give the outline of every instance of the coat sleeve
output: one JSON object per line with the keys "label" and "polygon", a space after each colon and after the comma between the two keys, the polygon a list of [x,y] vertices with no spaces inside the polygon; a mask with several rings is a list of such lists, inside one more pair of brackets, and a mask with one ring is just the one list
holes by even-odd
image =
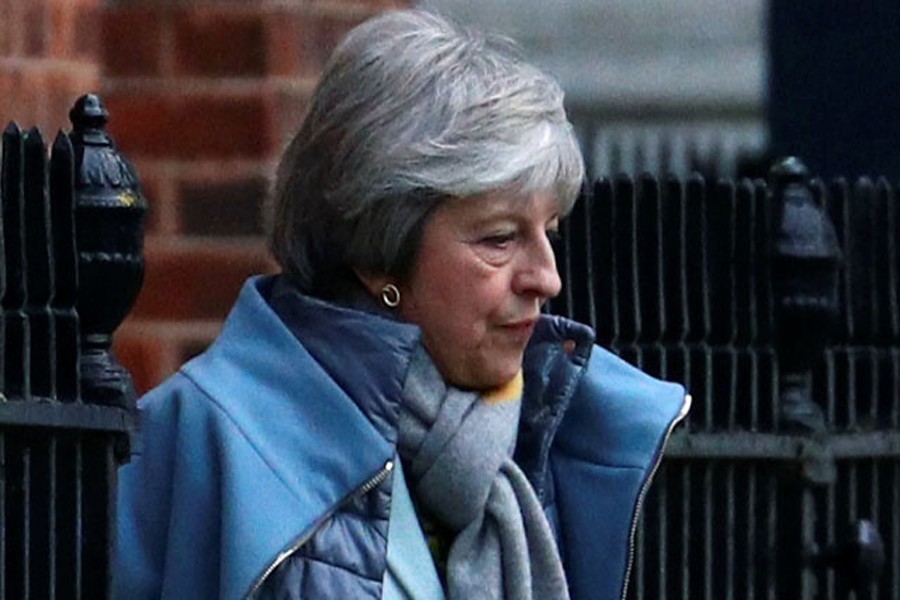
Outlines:
{"label": "coat sleeve", "polygon": [[217,519],[218,469],[208,404],[190,381],[180,374],[139,401],[141,449],[120,472],[117,512],[117,537],[113,576],[114,597],[136,599],[173,597],[190,589],[192,597],[217,597],[219,553]]}

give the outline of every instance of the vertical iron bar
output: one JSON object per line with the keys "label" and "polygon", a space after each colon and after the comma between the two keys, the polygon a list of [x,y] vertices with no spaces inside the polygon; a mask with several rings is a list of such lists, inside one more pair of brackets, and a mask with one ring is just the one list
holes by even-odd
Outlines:
{"label": "vertical iron bar", "polygon": [[870,346],[867,349],[867,360],[869,364],[869,382],[870,386],[869,391],[870,396],[869,401],[869,419],[871,424],[876,424],[880,422],[879,405],[880,377],[879,352],[877,348]]}
{"label": "vertical iron bar", "polygon": [[877,271],[875,277],[879,299],[879,321],[875,331],[880,339],[887,343],[895,339],[900,329],[897,312],[897,300],[895,288],[897,265],[889,258],[894,255],[893,232],[892,227],[896,227],[895,212],[892,200],[891,186],[885,178],[881,177],[876,181],[875,202],[876,209],[872,224],[876,247],[873,262]]}
{"label": "vertical iron bar", "polygon": [[[815,540],[816,536],[815,527],[816,508],[812,490],[809,486],[804,486],[801,495],[801,513],[802,517],[801,530],[801,547],[796,549],[805,554],[810,549],[815,547]],[[811,600],[816,597],[816,576],[810,565],[803,561],[801,579],[801,600]]]}
{"label": "vertical iron bar", "polygon": [[890,283],[888,288],[889,294],[889,305],[891,328],[891,338],[895,343],[900,337],[900,288],[900,274],[898,265],[900,246],[897,242],[897,232],[900,227],[900,219],[896,206],[898,199],[897,192],[886,182],[885,189],[887,212],[887,238],[888,242],[887,259]]}
{"label": "vertical iron bar", "polygon": [[[8,393],[5,374],[6,350],[6,311],[7,271],[8,267],[5,246],[5,229],[6,196],[7,159],[6,155],[0,155],[0,268],[0,306],[0,393]],[[5,152],[6,146],[6,134],[4,133],[2,141],[2,147],[1,151]],[[2,565],[2,549],[0,549],[0,565]],[[0,598],[2,598],[2,583],[0,583]],[[0,522],[0,534],[4,526]],[[0,582],[2,582],[2,573],[0,573]]]}
{"label": "vertical iron bar", "polygon": [[682,476],[682,509],[681,556],[682,587],[681,598],[691,598],[691,550],[690,540],[692,539],[691,532],[691,509],[692,505],[691,482],[691,466],[688,461],[683,467]]}
{"label": "vertical iron bar", "polygon": [[31,523],[31,481],[32,477],[31,470],[31,450],[28,440],[23,440],[22,445],[22,496],[23,500],[21,517],[22,521],[21,574],[22,597],[30,598],[30,565],[32,558],[30,533]]}
{"label": "vertical iron bar", "polygon": [[706,205],[704,180],[698,175],[692,175],[687,182],[685,190],[685,253],[686,261],[688,318],[688,332],[687,341],[692,342],[706,340],[710,327],[710,315],[708,301],[707,259],[706,236]]}
{"label": "vertical iron bar", "polygon": [[890,351],[892,371],[892,391],[891,395],[892,403],[890,411],[890,423],[892,428],[896,430],[900,427],[900,348],[894,347]]}
{"label": "vertical iron bar", "polygon": [[46,438],[53,435],[49,432],[42,432],[38,436],[33,433],[28,434],[31,447],[30,456],[30,478],[28,489],[30,518],[27,526],[28,532],[30,559],[29,563],[29,590],[32,598],[47,598],[51,595],[48,586],[50,578],[46,569],[48,565],[46,558],[51,552],[48,542],[51,524],[48,518],[47,505],[50,493],[48,482],[49,462],[47,453],[49,444]]}
{"label": "vertical iron bar", "polygon": [[713,552],[712,543],[714,535],[713,503],[712,492],[713,487],[712,474],[712,465],[708,461],[704,466],[704,539],[703,543],[704,553],[704,600],[713,600]]}
{"label": "vertical iron bar", "polygon": [[755,181],[754,186],[754,204],[757,208],[755,216],[755,244],[760,257],[753,269],[756,283],[758,325],[757,336],[760,344],[768,344],[772,341],[774,326],[774,299],[769,261],[765,259],[767,250],[771,242],[770,237],[772,229],[772,205],[771,198],[766,185],[763,181]]}
{"label": "vertical iron bar", "polygon": [[636,261],[637,271],[636,276],[639,305],[640,334],[635,340],[641,342],[658,342],[662,337],[666,329],[665,312],[665,292],[663,281],[662,228],[661,215],[661,192],[659,184],[655,177],[646,174],[640,178],[635,205]]}
{"label": "vertical iron bar", "polygon": [[685,212],[684,189],[680,180],[674,177],[668,177],[664,185],[665,197],[661,207],[663,228],[662,242],[665,261],[663,284],[666,292],[666,301],[662,309],[666,311],[666,334],[662,339],[667,342],[683,343],[688,332],[688,312],[685,246]]}
{"label": "vertical iron bar", "polygon": [[893,462],[892,493],[892,502],[891,506],[895,507],[893,512],[891,537],[892,553],[892,567],[890,575],[892,580],[892,598],[896,598],[900,597],[900,515],[897,514],[896,507],[900,506],[900,460],[896,459]]}
{"label": "vertical iron bar", "polygon": [[759,405],[761,400],[760,389],[760,380],[762,373],[759,367],[759,357],[756,348],[751,348],[749,355],[751,372],[750,379],[751,388],[750,403],[750,431],[758,431],[759,425]]}
{"label": "vertical iron bar", "polygon": [[849,234],[852,238],[852,252],[848,261],[848,271],[852,271],[852,281],[851,292],[854,296],[855,328],[853,342],[863,341],[874,333],[873,320],[877,312],[877,307],[873,303],[873,289],[871,257],[871,232],[870,225],[871,219],[873,188],[871,180],[863,176],[857,180],[852,190],[852,203],[849,208]]}
{"label": "vertical iron bar", "polygon": [[592,253],[592,262],[603,271],[595,272],[594,279],[591,283],[595,302],[595,325],[599,343],[615,347],[620,336],[620,319],[617,299],[620,293],[617,269],[618,257],[616,249],[616,208],[614,200],[613,184],[611,180],[604,178],[594,184],[594,192],[591,227]]}
{"label": "vertical iron bar", "polygon": [[836,422],[837,391],[837,387],[835,367],[835,350],[830,348],[825,351],[824,356],[826,372],[826,422],[833,427]]}
{"label": "vertical iron bar", "polygon": [[27,301],[26,276],[27,266],[25,248],[23,163],[23,135],[14,123],[10,123],[4,131],[2,138],[2,170],[0,177],[2,185],[3,235],[4,239],[6,287],[2,302],[5,323],[4,392],[7,398],[27,399],[30,395],[30,350],[29,329],[24,309]]}
{"label": "vertical iron bar", "polygon": [[734,186],[730,181],[722,180],[715,185],[707,201],[706,237],[708,254],[708,283],[709,305],[716,308],[710,311],[711,327],[707,340],[712,345],[725,345],[733,342],[736,317],[736,310],[734,294],[734,239],[736,211]]}
{"label": "vertical iron bar", "polygon": [[81,600],[84,596],[84,583],[82,574],[84,565],[83,552],[85,547],[84,512],[84,447],[85,441],[83,436],[79,436],[76,440],[75,445],[75,524],[74,532],[75,536],[74,576],[75,590],[75,600]]}
{"label": "vertical iron bar", "polygon": [[[879,267],[884,261],[880,260],[878,251],[879,225],[883,223],[883,216],[879,215],[878,196],[875,187],[871,181],[865,180],[868,184],[866,193],[867,201],[863,206],[866,210],[862,224],[864,228],[860,237],[865,240],[865,252],[862,257],[865,267],[867,299],[869,314],[868,324],[869,330],[866,339],[871,342],[881,337],[882,329],[880,325],[881,299],[880,288],[886,278],[879,277]],[[861,206],[857,201],[854,206]]]}
{"label": "vertical iron bar", "polygon": [[659,572],[657,592],[655,597],[659,600],[666,600],[669,581],[671,576],[668,570],[667,554],[674,549],[669,548],[668,533],[668,500],[669,478],[667,469],[665,480],[662,485],[657,485],[659,511],[658,512],[658,530],[657,561]]}
{"label": "vertical iron bar", "polygon": [[56,359],[57,363],[57,397],[64,402],[74,402],[79,396],[78,368],[79,360],[78,319],[75,307],[77,296],[77,268],[74,223],[74,154],[69,137],[61,132],[54,141],[50,165],[50,202],[55,268],[54,278],[55,284],[52,306],[57,333]]}
{"label": "vertical iron bar", "polygon": [[734,586],[735,584],[735,538],[736,530],[735,525],[736,521],[735,514],[735,498],[734,463],[729,463],[726,469],[726,527],[724,533],[726,537],[725,578],[726,600],[734,600],[735,596]]}
{"label": "vertical iron bar", "polygon": [[777,587],[777,566],[779,550],[777,543],[777,514],[778,510],[777,499],[777,483],[775,479],[775,475],[770,472],[766,477],[767,491],[767,505],[769,510],[766,527],[766,557],[767,571],[766,594],[768,600],[776,600],[778,592]]}
{"label": "vertical iron bar", "polygon": [[753,266],[761,258],[757,256],[755,244],[755,209],[752,183],[748,180],[744,179],[739,181],[735,190],[735,232],[733,244],[735,249],[734,274],[734,291],[736,320],[734,340],[742,346],[752,345],[757,339],[756,293]]}
{"label": "vertical iron bar", "polygon": [[39,130],[33,127],[24,137],[24,201],[27,299],[25,309],[29,324],[31,347],[30,370],[31,392],[36,396],[47,399],[56,399],[56,379],[55,330],[53,326],[50,305],[52,298],[54,268],[51,247],[50,215],[47,188],[47,168],[44,142]]}
{"label": "vertical iron bar", "polygon": [[48,463],[49,492],[47,501],[48,519],[49,524],[48,541],[49,551],[46,558],[48,563],[47,568],[48,576],[49,600],[55,600],[57,593],[57,566],[56,562],[57,534],[57,477],[58,473],[57,464],[57,437],[53,434],[48,443]]}
{"label": "vertical iron bar", "polygon": [[[873,458],[869,461],[871,466],[870,489],[870,513],[869,517],[878,529],[882,524],[880,517],[879,504],[880,491],[879,488],[879,469],[878,460]],[[871,598],[877,598],[879,594],[879,580],[875,579],[871,588]]]}
{"label": "vertical iron bar", "polygon": [[56,509],[58,528],[56,550],[56,560],[57,582],[60,590],[59,595],[63,598],[80,598],[80,557],[82,541],[80,525],[81,514],[80,505],[81,492],[80,488],[83,475],[80,458],[81,434],[77,432],[68,432],[57,445],[57,490]]}
{"label": "vertical iron bar", "polygon": [[848,393],[846,397],[847,421],[847,427],[851,429],[855,428],[857,424],[857,395],[858,383],[857,370],[858,354],[855,348],[850,347],[847,351],[847,364],[848,362],[847,377]]}
{"label": "vertical iron bar", "polygon": [[780,422],[779,395],[777,391],[781,389],[780,370],[778,366],[777,354],[772,347],[769,347],[771,360],[770,366],[772,370],[770,378],[772,382],[772,388],[769,396],[769,406],[771,421],[771,426],[773,431],[778,431],[780,428]]}
{"label": "vertical iron bar", "polygon": [[713,367],[714,362],[713,358],[713,349],[706,343],[701,344],[703,360],[702,366],[704,370],[702,379],[705,383],[704,414],[704,427],[706,431],[713,431],[716,427],[714,418],[715,394],[716,387],[718,384],[718,379],[722,374],[716,372]]}
{"label": "vertical iron bar", "polygon": [[755,464],[750,464],[747,485],[748,492],[747,496],[748,500],[747,505],[747,548],[746,563],[745,567],[747,572],[747,591],[746,598],[749,600],[756,598],[756,588],[757,566],[756,553],[757,541],[756,537],[757,527],[756,511],[757,483],[757,469]]}
{"label": "vertical iron bar", "polygon": [[738,356],[734,347],[730,343],[725,350],[729,359],[728,377],[728,385],[729,387],[727,395],[728,403],[727,424],[728,430],[733,430],[736,428],[738,419],[738,397],[740,389],[738,383],[739,374],[738,363]]}
{"label": "vertical iron bar", "polygon": [[625,293],[620,298],[618,311],[622,322],[623,331],[625,338],[619,342],[630,346],[636,343],[640,337],[642,329],[641,300],[638,266],[637,235],[638,206],[635,182],[627,176],[617,180],[616,192],[617,228],[623,235],[617,237],[617,252],[619,260],[617,266],[622,286],[619,291]]}
{"label": "vertical iron bar", "polygon": [[7,598],[6,591],[7,559],[6,555],[7,549],[7,526],[5,516],[7,514],[6,495],[7,486],[9,481],[8,476],[8,459],[6,449],[6,434],[4,433],[0,438],[0,477],[0,598]]}
{"label": "vertical iron bar", "polygon": [[853,244],[852,226],[850,220],[850,195],[848,183],[843,179],[836,179],[829,187],[829,214],[838,234],[839,242],[841,241],[845,267],[840,270],[839,291],[843,317],[838,332],[838,337],[847,342],[855,336],[855,302],[852,292],[852,274],[851,263]]}
{"label": "vertical iron bar", "polygon": [[[587,299],[587,305],[582,308],[582,314],[586,313],[589,319],[588,323],[596,330],[597,326],[597,306],[594,283],[597,277],[595,270],[596,265],[592,259],[594,255],[594,239],[592,234],[595,230],[593,223],[593,207],[592,188],[586,188],[586,192],[589,202],[583,202],[582,210],[585,218],[579,225],[580,234],[584,236],[584,265],[583,270],[585,282],[584,288],[584,295]],[[568,273],[569,281],[575,279],[573,270]],[[571,252],[571,246],[566,251]],[[568,266],[572,267],[571,260]]]}
{"label": "vertical iron bar", "polygon": [[[835,494],[835,484],[827,487],[826,498],[826,539],[824,545],[826,548],[835,544],[836,538],[836,533],[835,529],[837,516]],[[836,583],[834,569],[826,569],[825,578],[827,600],[836,600]]]}

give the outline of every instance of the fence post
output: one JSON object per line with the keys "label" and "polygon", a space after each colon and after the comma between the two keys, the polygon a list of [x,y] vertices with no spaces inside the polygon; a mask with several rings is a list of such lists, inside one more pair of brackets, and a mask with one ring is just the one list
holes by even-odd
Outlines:
{"label": "fence post", "polygon": [[77,309],[80,321],[81,349],[82,395],[95,403],[128,407],[134,403],[136,395],[130,375],[116,360],[111,352],[112,334],[131,309],[143,281],[143,222],[147,208],[134,169],[122,155],[118,153],[105,130],[109,115],[98,96],[86,95],[79,99],[69,113],[73,126],[72,140],[75,152],[75,225],[77,240],[79,279]]}
{"label": "fence post", "polygon": [[779,430],[784,431],[823,432],[826,427],[822,409],[812,399],[812,365],[822,354],[839,311],[838,298],[838,272],[841,261],[841,255],[833,225],[820,206],[816,204],[807,185],[808,173],[802,162],[792,157],[780,161],[771,171],[775,217],[772,247],[772,273],[775,296],[776,340],[780,377],[779,404]]}
{"label": "fence post", "polygon": [[70,112],[75,132],[56,136],[49,161],[43,137],[36,128],[24,133],[13,123],[4,130],[0,179],[0,291],[3,306],[0,315],[0,598],[109,598],[115,536],[117,468],[128,459],[137,418],[131,378],[109,353],[112,332],[131,308],[142,279],[142,225],[146,206],[133,171],[103,130],[107,116],[98,98],[85,95]]}

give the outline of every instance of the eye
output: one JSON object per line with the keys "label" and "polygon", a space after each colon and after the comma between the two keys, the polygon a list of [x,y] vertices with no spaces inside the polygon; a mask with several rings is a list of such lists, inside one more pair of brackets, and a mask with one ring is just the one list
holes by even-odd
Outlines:
{"label": "eye", "polygon": [[515,240],[516,235],[512,232],[504,233],[493,234],[485,237],[480,240],[480,243],[487,246],[498,249],[505,249],[511,245]]}

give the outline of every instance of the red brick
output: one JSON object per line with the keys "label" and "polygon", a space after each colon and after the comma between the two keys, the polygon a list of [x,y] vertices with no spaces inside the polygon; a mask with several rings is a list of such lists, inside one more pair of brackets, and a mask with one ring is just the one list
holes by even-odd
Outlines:
{"label": "red brick", "polygon": [[102,31],[101,10],[97,4],[88,4],[82,1],[82,7],[73,8],[75,14],[73,40],[72,44],[72,55],[95,63],[100,61],[100,46]]}
{"label": "red brick", "polygon": [[138,93],[106,94],[105,101],[111,116],[109,129],[125,152],[135,157],[160,157],[190,159],[213,158],[265,158],[274,152],[270,102],[261,95],[232,96],[159,94],[140,92]]}
{"label": "red brick", "polygon": [[49,54],[54,57],[67,58],[73,54],[76,14],[73,8],[68,2],[57,0],[51,0],[49,8],[50,12],[50,26],[52,34],[49,40]]}
{"label": "red brick", "polygon": [[266,65],[265,33],[261,14],[249,13],[222,13],[211,11],[181,11],[174,18],[174,71],[178,75],[202,76],[206,77],[227,76],[251,77],[265,75]]}
{"label": "red brick", "polygon": [[216,236],[262,236],[263,232],[262,205],[267,193],[267,181],[260,176],[239,177],[229,177],[211,181],[206,179],[182,181],[178,186],[182,232],[189,235]]}
{"label": "red brick", "polygon": [[298,130],[308,107],[309,93],[304,91],[290,90],[284,90],[275,94],[275,111],[274,120],[279,138],[279,146],[285,146]]}
{"label": "red brick", "polygon": [[132,76],[136,75],[151,76],[159,74],[162,49],[162,25],[159,11],[148,8],[137,7],[133,8],[109,9],[103,11],[101,40],[104,71],[107,76]]}
{"label": "red brick", "polygon": [[26,4],[27,0],[4,0],[0,7],[2,18],[0,18],[0,24],[5,25],[3,38],[5,39],[0,38],[0,46],[3,56],[21,56],[24,52],[24,25]]}
{"label": "red brick", "polygon": [[21,68],[7,71],[3,73],[1,87],[5,92],[0,100],[1,117],[4,127],[7,122],[15,120],[22,128],[28,128],[33,125],[43,126],[43,98],[45,70],[40,61],[34,59]]}
{"label": "red brick", "polygon": [[49,14],[46,0],[30,0],[26,5],[24,20],[20,23],[24,36],[24,50],[27,55],[37,57],[44,56],[50,32]]}
{"label": "red brick", "polygon": [[273,265],[261,243],[255,246],[208,242],[185,248],[148,248],[146,255],[146,269],[144,285],[132,314],[137,318],[175,320],[202,319],[223,319],[233,303],[242,284],[249,275],[274,271]]}
{"label": "red brick", "polygon": [[367,15],[342,16],[301,14],[285,12],[274,12],[269,17],[269,42],[268,47],[270,71],[274,74],[283,75],[318,76],[333,50],[348,31],[365,19]]}
{"label": "red brick", "polygon": [[43,95],[46,106],[46,114],[45,121],[47,133],[55,135],[57,130],[70,130],[71,126],[68,116],[69,111],[79,97],[87,93],[95,93],[99,87],[99,73],[97,68],[86,64],[83,69],[55,69],[47,73]]}
{"label": "red brick", "polygon": [[6,15],[6,18],[0,20],[0,57],[6,57],[12,55],[11,41],[13,21],[9,17],[11,12],[9,4],[11,0],[0,0],[0,14]]}
{"label": "red brick", "polygon": [[178,355],[177,346],[173,341],[158,337],[142,332],[138,335],[130,334],[126,327],[114,336],[113,351],[119,361],[131,374],[136,388],[139,394],[144,393],[159,383],[174,370]]}
{"label": "red brick", "polygon": [[148,208],[145,224],[145,231],[149,236],[159,232],[161,227],[159,209],[164,201],[161,197],[161,183],[159,180],[158,175],[142,172],[139,164],[135,166],[139,177],[142,193],[147,200]]}

